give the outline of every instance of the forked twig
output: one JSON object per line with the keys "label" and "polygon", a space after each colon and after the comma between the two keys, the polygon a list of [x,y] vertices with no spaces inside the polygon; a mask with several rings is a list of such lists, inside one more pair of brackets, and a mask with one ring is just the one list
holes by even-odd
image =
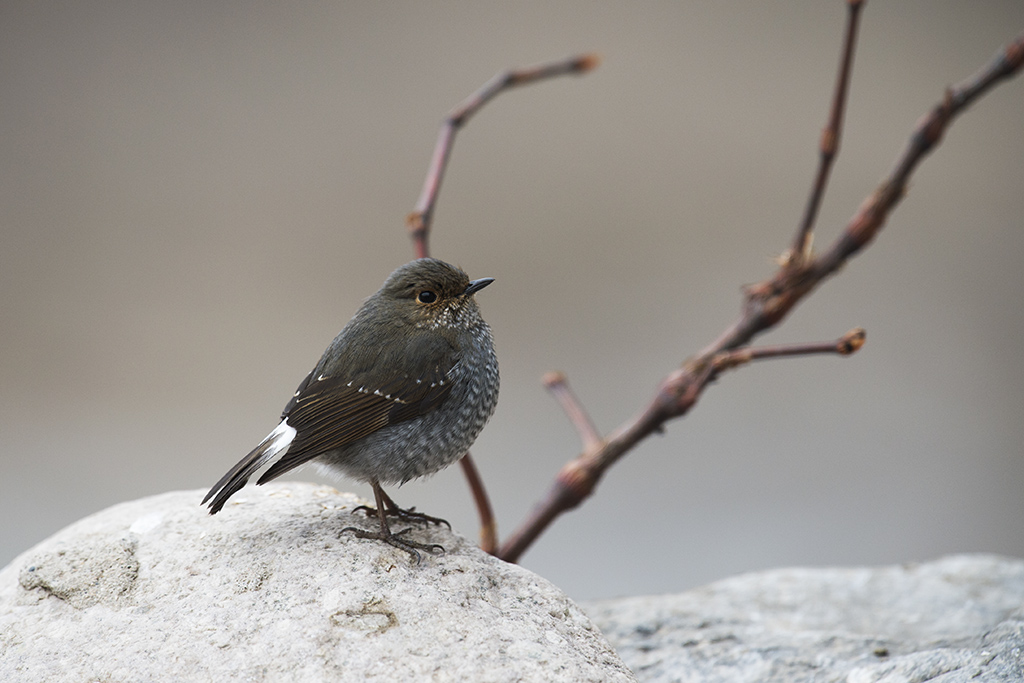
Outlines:
{"label": "forked twig", "polygon": [[[417,259],[429,256],[428,238],[441,185],[454,142],[456,132],[482,107],[503,90],[559,75],[586,72],[597,66],[600,60],[594,55],[585,55],[526,68],[499,73],[449,113],[442,125],[421,193],[414,210],[406,219]],[[480,537],[481,549],[495,555],[498,549],[497,526],[487,493],[471,455],[467,452],[459,461],[477,507],[481,525]]]}
{"label": "forked twig", "polygon": [[[814,258],[804,242],[810,231],[801,225],[796,242],[807,257],[786,258],[776,275],[763,283],[747,288],[742,316],[715,341],[663,380],[654,398],[638,416],[619,427],[596,447],[589,449],[563,467],[549,491],[524,522],[502,546],[498,556],[513,563],[558,515],[579,505],[590,494],[609,467],[644,438],[661,429],[667,420],[684,415],[696,402],[704,388],[726,365],[732,368],[734,360],[792,354],[741,349],[755,336],[779,323],[796,304],[870,242],[883,225],[890,212],[903,197],[909,177],[923,157],[937,145],[952,119],[998,82],[1015,74],[1024,62],[1024,33],[1019,36],[986,67],[963,83],[947,91],[942,101],[920,120],[890,174],[864,202],[828,251]],[[834,349],[855,351],[864,338],[855,332],[852,338],[844,337]],[[855,16],[860,3],[851,2],[850,13]],[[839,87],[845,87],[842,75]]]}
{"label": "forked twig", "polygon": [[839,236],[827,251],[802,263],[788,262],[770,279],[747,289],[744,310],[739,320],[697,356],[698,362],[719,351],[738,347],[749,342],[753,336],[775,325],[805,296],[822,281],[834,273],[873,239],[881,229],[890,212],[904,197],[909,178],[919,163],[941,140],[947,126],[975,100],[1002,80],[1015,75],[1024,61],[1024,32],[1001,52],[990,64],[962,83],[947,90],[942,100],[927,114],[920,119],[889,175],[861,205]]}
{"label": "forked twig", "polygon": [[805,344],[726,350],[713,355],[701,366],[689,364],[670,373],[662,382],[654,398],[641,414],[564,466],[544,499],[537,504],[525,523],[502,544],[498,557],[514,563],[549,524],[562,513],[577,506],[590,495],[607,469],[648,435],[662,431],[666,420],[684,415],[694,406],[704,388],[722,372],[754,360],[821,354],[849,355],[860,349],[865,339],[865,332],[858,327],[836,341]]}
{"label": "forked twig", "polygon": [[449,113],[442,124],[430,163],[425,181],[413,212],[406,219],[417,257],[425,257],[428,252],[427,241],[439,192],[457,131],[482,107],[501,92],[510,88],[565,74],[581,74],[591,70],[599,64],[599,57],[589,54],[515,70],[506,71],[496,75]]}

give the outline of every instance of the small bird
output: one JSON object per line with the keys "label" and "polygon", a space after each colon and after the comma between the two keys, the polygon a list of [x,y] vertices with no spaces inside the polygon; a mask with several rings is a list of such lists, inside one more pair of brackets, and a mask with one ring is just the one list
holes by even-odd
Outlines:
{"label": "small bird", "polygon": [[442,520],[398,507],[380,486],[398,484],[439,471],[464,456],[496,408],[499,386],[499,371],[490,328],[481,316],[473,295],[494,281],[492,277],[472,280],[461,269],[432,258],[420,258],[394,270],[377,293],[367,299],[326,350],[317,365],[300,384],[283,411],[280,423],[264,440],[220,479],[201,502],[215,515],[258,469],[276,459],[256,482],[261,485],[309,461],[331,474],[341,474],[372,485],[380,526],[379,533],[346,527],[360,538],[376,539],[409,552],[416,563],[421,558],[417,550],[444,551],[439,545],[418,543],[405,537],[410,528],[392,534],[387,517],[448,524]]}

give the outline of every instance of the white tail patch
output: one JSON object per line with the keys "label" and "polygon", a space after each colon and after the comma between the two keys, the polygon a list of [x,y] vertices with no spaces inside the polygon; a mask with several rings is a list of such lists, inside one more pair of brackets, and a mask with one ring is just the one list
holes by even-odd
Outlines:
{"label": "white tail patch", "polygon": [[261,443],[256,450],[259,452],[258,461],[253,470],[257,469],[285,452],[293,441],[298,431],[286,423],[288,419],[284,419]]}

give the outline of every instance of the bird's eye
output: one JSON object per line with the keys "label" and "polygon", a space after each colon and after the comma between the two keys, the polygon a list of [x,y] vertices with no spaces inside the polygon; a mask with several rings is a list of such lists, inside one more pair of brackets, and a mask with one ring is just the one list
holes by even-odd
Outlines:
{"label": "bird's eye", "polygon": [[428,290],[421,291],[417,297],[417,301],[424,304],[429,304],[434,302],[437,300],[437,296],[435,292]]}

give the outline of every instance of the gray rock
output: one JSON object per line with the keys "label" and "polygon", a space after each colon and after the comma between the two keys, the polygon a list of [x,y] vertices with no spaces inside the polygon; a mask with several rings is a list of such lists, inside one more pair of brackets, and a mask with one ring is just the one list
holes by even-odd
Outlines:
{"label": "gray rock", "polygon": [[245,489],[219,514],[210,518],[199,504],[203,491],[175,492],[117,505],[72,525],[13,560],[0,574],[0,681],[173,681],[230,680],[261,681],[633,681],[634,677],[581,610],[552,584],[521,568],[501,562],[445,529],[416,530],[413,537],[445,545],[444,556],[425,555],[417,567],[402,550],[337,533],[347,524],[371,529],[375,521],[350,511],[359,501],[353,496],[310,484],[288,483]]}
{"label": "gray rock", "polygon": [[673,682],[824,681],[904,683],[922,681],[937,683],[1024,681],[1024,561],[987,555],[949,557],[934,562],[894,567],[849,569],[782,569],[733,577],[684,594],[601,601],[583,606],[641,681]]}

